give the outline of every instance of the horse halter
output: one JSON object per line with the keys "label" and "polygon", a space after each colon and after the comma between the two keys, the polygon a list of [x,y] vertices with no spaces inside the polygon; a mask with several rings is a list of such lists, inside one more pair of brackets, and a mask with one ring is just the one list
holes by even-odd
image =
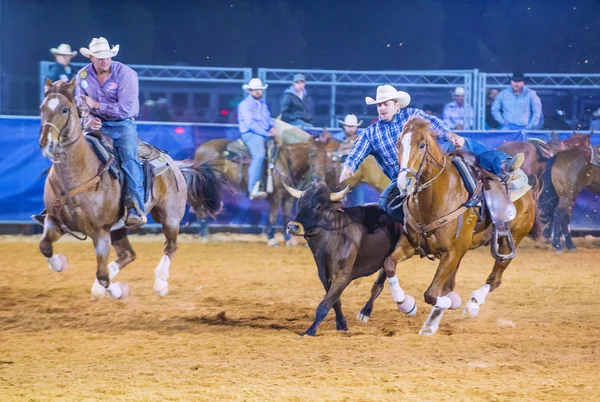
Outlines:
{"label": "horse halter", "polygon": [[[58,142],[58,147],[60,150],[65,149],[71,146],[81,138],[79,135],[76,139],[69,143],[64,144],[62,141],[68,138],[62,135],[63,132],[67,127],[70,121],[71,113],[71,108],[69,107],[66,121],[62,128],[60,129],[54,124],[50,122],[43,123],[42,130],[47,126],[51,129],[57,132]],[[60,157],[60,152],[54,150],[53,155],[53,161],[57,162]]]}
{"label": "horse halter", "polygon": [[[430,153],[429,137],[426,134],[425,139],[425,155],[422,160],[416,173],[412,169],[406,168],[400,168],[399,174],[405,172],[409,175],[415,178],[416,182],[418,186],[412,194],[415,194],[430,186],[441,174],[445,170],[446,160],[446,156],[447,155],[443,154],[443,159],[441,163]],[[428,180],[424,183],[419,185],[423,172],[425,165],[425,163],[428,158],[430,158],[441,168],[439,172],[432,178]]]}

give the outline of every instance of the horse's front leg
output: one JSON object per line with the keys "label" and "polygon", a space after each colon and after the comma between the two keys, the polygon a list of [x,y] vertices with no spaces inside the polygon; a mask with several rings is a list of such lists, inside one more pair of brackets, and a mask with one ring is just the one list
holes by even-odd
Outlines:
{"label": "horse's front leg", "polygon": [[108,258],[110,250],[111,239],[109,230],[98,230],[93,238],[93,240],[96,253],[97,263],[97,269],[96,278],[100,285],[104,286],[111,296],[116,299],[123,299],[127,297],[129,293],[129,287],[125,284],[115,283],[111,283],[109,275],[108,264]]}
{"label": "horse's front leg", "polygon": [[421,335],[431,336],[437,332],[442,317],[446,309],[458,309],[462,303],[459,295],[453,291],[455,275],[461,260],[465,252],[460,252],[453,250],[442,254],[441,260],[432,282],[424,295],[426,303],[432,305],[433,307],[431,312],[419,333]]}
{"label": "horse's front leg", "polygon": [[51,215],[47,215],[44,224],[44,229],[41,241],[40,240],[39,246],[41,253],[45,256],[50,268],[51,269],[56,272],[63,272],[68,266],[67,258],[61,254],[53,254],[53,243],[59,240],[63,234],[58,223]]}

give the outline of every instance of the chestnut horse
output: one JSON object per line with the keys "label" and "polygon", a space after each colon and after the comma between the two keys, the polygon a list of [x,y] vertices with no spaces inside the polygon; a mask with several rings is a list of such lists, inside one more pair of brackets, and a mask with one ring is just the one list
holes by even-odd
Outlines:
{"label": "chestnut horse", "polygon": [[570,142],[578,145],[557,153],[552,161],[548,165],[548,170],[544,173],[545,180],[548,184],[540,200],[544,214],[552,218],[553,247],[556,252],[562,252],[562,238],[564,234],[565,246],[569,251],[576,249],[571,237],[570,224],[573,206],[578,195],[583,189],[588,189],[600,195],[600,167],[591,163],[592,153],[590,139],[591,135],[576,134],[569,138]]}
{"label": "chestnut horse", "polygon": [[[92,299],[102,297],[106,291],[114,298],[125,298],[129,290],[128,285],[111,282],[120,270],[135,260],[136,255],[128,239],[126,228],[110,231],[123,214],[120,204],[122,187],[119,182],[108,174],[107,167],[99,159],[83,134],[74,98],[75,78],[68,83],[59,81],[53,84],[47,81],[44,100],[41,105],[41,132],[39,143],[44,155],[52,159],[52,166],[45,182],[44,203],[48,213],[45,219],[43,235],[39,245],[41,253],[45,256],[52,270],[60,272],[67,268],[67,257],[53,252],[53,244],[65,233],[79,232],[92,238],[96,252],[97,263],[96,280],[92,288]],[[184,161],[173,161],[166,155],[171,171],[156,177],[152,189],[153,196],[147,202],[145,211],[152,211],[153,218],[162,225],[166,240],[163,256],[155,271],[154,289],[159,296],[167,295],[170,263],[176,250],[180,222],[183,216],[187,200],[198,214],[213,216],[219,212],[222,206],[221,197],[226,180],[217,169],[207,164]],[[109,264],[108,260],[111,243],[116,249],[117,259]]]}
{"label": "chestnut horse", "polygon": [[[294,198],[288,194],[281,183],[283,179],[293,183],[297,187],[304,188],[308,182],[325,183],[325,169],[327,162],[326,146],[330,138],[330,133],[325,130],[317,139],[305,133],[307,141],[292,144],[280,143],[273,173],[273,192],[268,195],[267,200],[270,206],[269,221],[267,229],[269,246],[277,246],[277,241],[274,237],[278,214],[281,209],[283,215],[284,227],[291,218]],[[237,184],[239,191],[246,192],[248,176],[248,164],[243,165],[224,158],[223,154],[231,140],[227,139],[216,139],[207,142],[198,147],[195,154],[195,160],[199,162],[210,161],[229,177],[230,181]],[[286,245],[291,246],[296,244],[295,239],[286,240]],[[284,126],[282,122],[277,121],[279,127]],[[241,176],[239,168],[243,169]],[[244,179],[239,181],[240,176]]]}
{"label": "chestnut horse", "polygon": [[[399,167],[398,186],[401,196],[407,197],[404,206],[409,223],[406,227],[407,236],[402,236],[392,256],[384,262],[384,268],[372,289],[372,296],[359,315],[359,320],[366,321],[363,316],[366,309],[372,308],[372,302],[381,292],[385,278],[395,279],[397,263],[408,259],[415,255],[417,246],[425,247],[440,262],[432,282],[424,295],[425,301],[434,307],[419,334],[433,335],[437,330],[445,309],[458,309],[462,304],[459,295],[453,291],[457,271],[461,261],[467,251],[481,246],[491,238],[493,229],[489,217],[478,226],[477,214],[472,207],[461,208],[469,198],[469,194],[456,167],[439,148],[429,128],[429,123],[420,119],[413,119],[406,123],[397,143]],[[533,196],[531,190],[514,202],[516,217],[508,224],[515,246],[531,231],[535,218],[536,208]],[[510,259],[496,262],[484,286],[474,291],[465,309],[466,315],[476,316],[487,295],[501,284],[503,272],[510,263]],[[509,251],[507,237],[501,237],[500,251],[503,255]],[[394,290],[389,282],[392,295],[405,295],[395,280]],[[403,301],[394,299],[400,306]]]}

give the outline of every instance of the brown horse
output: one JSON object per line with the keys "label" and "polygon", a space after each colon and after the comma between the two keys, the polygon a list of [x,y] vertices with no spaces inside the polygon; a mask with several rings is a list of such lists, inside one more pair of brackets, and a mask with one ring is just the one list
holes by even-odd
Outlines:
{"label": "brown horse", "polygon": [[[407,236],[402,236],[392,256],[385,261],[384,268],[372,289],[372,296],[359,315],[359,320],[364,321],[361,315],[364,309],[372,308],[372,302],[380,293],[386,276],[394,299],[400,307],[402,297],[397,300],[394,295],[404,295],[396,280],[394,289],[388,281],[396,276],[396,264],[414,256],[417,248],[425,249],[440,262],[432,282],[424,295],[425,301],[434,307],[419,334],[431,335],[436,332],[445,309],[458,309],[461,304],[460,296],[454,292],[456,272],[465,253],[484,244],[491,238],[493,229],[489,217],[478,224],[477,215],[473,208],[462,205],[469,199],[469,194],[457,169],[440,149],[428,127],[429,123],[419,119],[413,119],[406,123],[397,143],[400,172],[398,179],[398,186],[401,196],[408,197],[404,206],[408,224],[406,228]],[[517,217],[508,223],[516,247],[532,228],[535,217],[535,202],[530,191],[514,202]],[[501,284],[502,274],[510,263],[511,259],[496,261],[485,285],[473,293],[465,309],[467,315],[476,316],[487,295]],[[507,238],[502,236],[499,252],[504,254],[509,250]]]}
{"label": "brown horse", "polygon": [[[47,260],[51,269],[60,272],[67,268],[67,260],[65,256],[53,253],[53,244],[65,233],[79,232],[92,238],[96,252],[97,263],[96,280],[92,288],[92,297],[97,298],[103,296],[106,290],[113,298],[125,298],[129,290],[127,285],[110,282],[116,274],[135,259],[136,255],[128,239],[126,228],[110,231],[123,215],[121,205],[121,184],[107,173],[107,165],[101,163],[91,146],[84,138],[73,94],[75,79],[68,83],[47,81],[44,100],[41,105],[41,132],[39,144],[45,155],[52,159],[53,163],[45,183],[44,202],[48,213],[45,219],[43,235],[39,244],[40,250]],[[155,271],[154,291],[161,296],[167,295],[170,263],[176,250],[179,227],[187,200],[198,214],[214,216],[221,208],[221,193],[226,180],[218,170],[207,164],[200,165],[196,162],[173,161],[166,155],[171,171],[156,177],[152,189],[153,196],[147,201],[146,208],[157,222],[161,223],[166,239],[163,256]],[[109,264],[108,260],[111,243],[117,252],[117,259]]]}
{"label": "brown horse", "polygon": [[[325,130],[319,138],[313,138],[306,132],[306,142],[295,143],[291,144],[279,141],[279,150],[273,172],[273,192],[268,195],[267,200],[270,206],[269,221],[267,228],[268,242],[269,247],[277,245],[277,241],[274,237],[278,214],[281,208],[284,225],[291,219],[294,198],[288,194],[281,183],[283,179],[301,188],[305,187],[310,182],[325,183],[325,169],[327,161],[326,145],[330,138],[330,134]],[[225,139],[214,139],[203,144],[196,150],[195,160],[200,162],[211,161],[235,183],[241,192],[245,192],[247,187],[248,173],[248,164],[241,165],[224,158],[223,154],[231,140]],[[286,245],[291,246],[296,245],[295,239],[286,240]],[[286,124],[278,121],[278,129]],[[239,177],[243,178],[240,182]]]}
{"label": "brown horse", "polygon": [[571,238],[570,223],[573,207],[578,194],[584,189],[588,189],[600,195],[600,167],[591,163],[592,153],[590,146],[590,136],[577,134],[570,138],[571,142],[579,145],[557,153],[553,160],[549,162],[547,170],[544,175],[547,185],[540,199],[540,204],[543,208],[544,214],[552,218],[553,247],[556,252],[562,252],[562,238],[564,234],[565,246],[568,250],[577,250]]}

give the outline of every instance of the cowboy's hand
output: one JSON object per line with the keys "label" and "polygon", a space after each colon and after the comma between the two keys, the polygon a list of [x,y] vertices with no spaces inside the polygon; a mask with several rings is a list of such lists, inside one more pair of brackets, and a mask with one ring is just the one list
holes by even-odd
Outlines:
{"label": "cowboy's hand", "polygon": [[100,103],[94,100],[90,97],[89,96],[85,96],[84,99],[85,99],[85,103],[92,109],[99,109],[100,107]]}
{"label": "cowboy's hand", "polygon": [[272,127],[269,131],[269,135],[273,137],[277,136],[277,129],[274,127]]}
{"label": "cowboy's hand", "polygon": [[89,127],[93,130],[100,130],[102,126],[102,122],[100,118],[96,117],[92,117],[89,122]]}
{"label": "cowboy's hand", "polygon": [[454,133],[452,133],[448,135],[448,140],[459,150],[464,145],[465,141],[466,140],[462,137]]}
{"label": "cowboy's hand", "polygon": [[354,172],[348,167],[344,167],[339,179],[339,183],[341,183],[343,182],[354,175]]}

